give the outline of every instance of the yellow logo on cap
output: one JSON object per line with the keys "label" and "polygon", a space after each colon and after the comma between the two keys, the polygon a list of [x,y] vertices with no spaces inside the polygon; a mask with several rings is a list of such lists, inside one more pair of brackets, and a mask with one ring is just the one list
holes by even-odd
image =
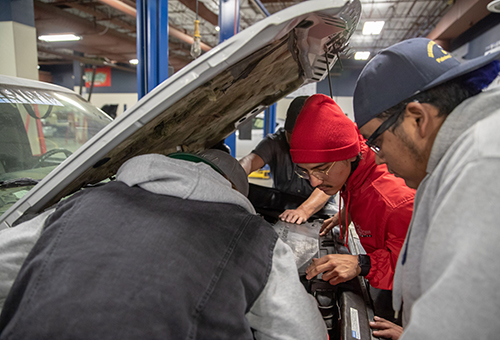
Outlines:
{"label": "yellow logo on cap", "polygon": [[[429,57],[434,59],[439,63],[440,63],[448,59],[452,58],[452,57],[449,53],[442,49],[442,47],[438,45],[433,41],[430,41],[428,44],[427,49],[428,55]],[[438,50],[444,55],[442,57],[436,58],[433,51],[434,46],[437,46]]]}

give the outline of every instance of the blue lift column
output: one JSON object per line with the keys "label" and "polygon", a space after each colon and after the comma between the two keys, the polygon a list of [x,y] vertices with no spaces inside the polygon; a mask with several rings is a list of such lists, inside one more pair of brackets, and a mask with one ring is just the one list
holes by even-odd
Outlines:
{"label": "blue lift column", "polygon": [[[219,36],[219,43],[220,43],[228,39],[239,32],[239,27],[240,15],[239,0],[219,0],[219,25],[220,29]],[[226,138],[225,142],[229,147],[231,151],[231,154],[234,158],[236,155],[236,137],[235,132]]]}
{"label": "blue lift column", "polygon": [[[276,122],[276,103],[267,108],[265,111],[263,136],[264,138],[267,134],[271,134],[275,132]],[[253,0],[254,2],[260,9],[265,16],[270,16],[270,14],[265,7],[260,1],[261,0]]]}
{"label": "blue lift column", "polygon": [[264,124],[264,138],[267,134],[271,134],[275,132],[276,122],[276,103],[267,108],[265,111]]}
{"label": "blue lift column", "polygon": [[162,82],[168,78],[168,0],[137,0],[137,57],[139,61],[137,68],[137,83],[138,99],[141,98]]}

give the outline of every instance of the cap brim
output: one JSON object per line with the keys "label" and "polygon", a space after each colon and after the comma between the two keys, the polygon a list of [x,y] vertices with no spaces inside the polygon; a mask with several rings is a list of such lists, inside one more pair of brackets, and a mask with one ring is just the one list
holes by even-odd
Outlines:
{"label": "cap brim", "polygon": [[197,163],[201,162],[206,164],[213,168],[216,171],[223,175],[225,175],[223,171],[217,166],[208,160],[200,156],[194,154],[181,152],[178,152],[170,154],[169,153],[168,157]]}
{"label": "cap brim", "polygon": [[169,154],[168,157],[197,163],[201,162],[207,164],[231,182],[239,192],[246,196],[248,196],[249,187],[247,174],[235,158],[228,153],[217,149],[208,149],[199,154],[200,155],[195,154],[180,152]]}
{"label": "cap brim", "polygon": [[424,91],[451,80],[466,74],[486,65],[496,59],[500,59],[500,51],[496,51],[496,52],[485,55],[460,64],[446,72],[427,85],[418,92]]}
{"label": "cap brim", "polygon": [[208,149],[200,153],[200,156],[207,160],[218,167],[224,173],[226,178],[233,184],[236,189],[245,196],[248,196],[249,187],[248,180],[248,176],[243,168],[235,158],[228,153],[221,150],[215,149]]}

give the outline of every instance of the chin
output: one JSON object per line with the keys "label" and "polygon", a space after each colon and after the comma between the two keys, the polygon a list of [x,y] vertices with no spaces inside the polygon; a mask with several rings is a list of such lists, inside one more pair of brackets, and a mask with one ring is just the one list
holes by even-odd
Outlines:
{"label": "chin", "polygon": [[318,188],[326,194],[331,196],[336,194],[339,191],[329,187],[325,188]]}
{"label": "chin", "polygon": [[419,184],[420,184],[420,182],[416,184],[415,182],[410,180],[404,179],[406,186],[408,186],[408,187],[413,189],[417,189]]}

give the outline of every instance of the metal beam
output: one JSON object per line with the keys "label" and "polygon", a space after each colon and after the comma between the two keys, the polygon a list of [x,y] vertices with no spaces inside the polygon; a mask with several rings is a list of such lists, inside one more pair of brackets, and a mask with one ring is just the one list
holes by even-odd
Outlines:
{"label": "metal beam", "polygon": [[97,20],[108,21],[120,27],[128,30],[132,32],[136,32],[136,27],[122,20],[115,18],[110,18],[107,14],[100,11],[94,8],[92,8],[86,5],[82,5],[85,3],[67,2],[64,4],[71,7],[88,14],[94,16]]}
{"label": "metal beam", "polygon": [[60,52],[38,46],[38,51],[41,52],[61,57],[70,60],[78,61],[82,63],[87,64],[101,66],[109,66],[109,67],[121,70],[128,72],[135,73],[136,71],[135,69],[121,66],[99,60],[84,57],[71,54],[65,53]]}
{"label": "metal beam", "polygon": [[[137,18],[137,10],[120,1],[116,0],[98,0],[132,17]],[[169,34],[173,36],[190,44],[193,42],[193,38],[186,34],[178,30],[171,26],[168,27]],[[202,50],[207,51],[212,48],[210,46],[202,42],[201,45]]]}
{"label": "metal beam", "polygon": [[428,34],[427,38],[437,41],[446,49],[450,40],[457,37],[473,26],[490,13],[487,9],[487,4],[492,0],[457,0],[454,4],[438,23],[433,31]]}
{"label": "metal beam", "polygon": [[127,34],[119,32],[106,26],[91,22],[81,17],[58,8],[49,4],[38,1],[34,1],[35,17],[35,25],[37,30],[37,34],[49,34],[67,32],[72,32],[83,37],[81,40],[76,42],[69,42],[51,43],[51,47],[56,48],[70,49],[89,54],[98,54],[111,60],[116,60],[121,62],[125,62],[134,57],[136,53],[135,38]]}
{"label": "metal beam", "polygon": [[263,4],[262,4],[260,0],[251,0],[251,4],[252,3],[257,7],[259,12],[265,16],[270,16],[270,14]]}
{"label": "metal beam", "polygon": [[[199,17],[212,24],[212,25],[217,26],[218,24],[218,16],[209,9],[207,8],[203,2],[199,1],[198,2],[198,13]],[[195,13],[196,13],[196,1],[198,0],[179,0],[181,3]]]}

